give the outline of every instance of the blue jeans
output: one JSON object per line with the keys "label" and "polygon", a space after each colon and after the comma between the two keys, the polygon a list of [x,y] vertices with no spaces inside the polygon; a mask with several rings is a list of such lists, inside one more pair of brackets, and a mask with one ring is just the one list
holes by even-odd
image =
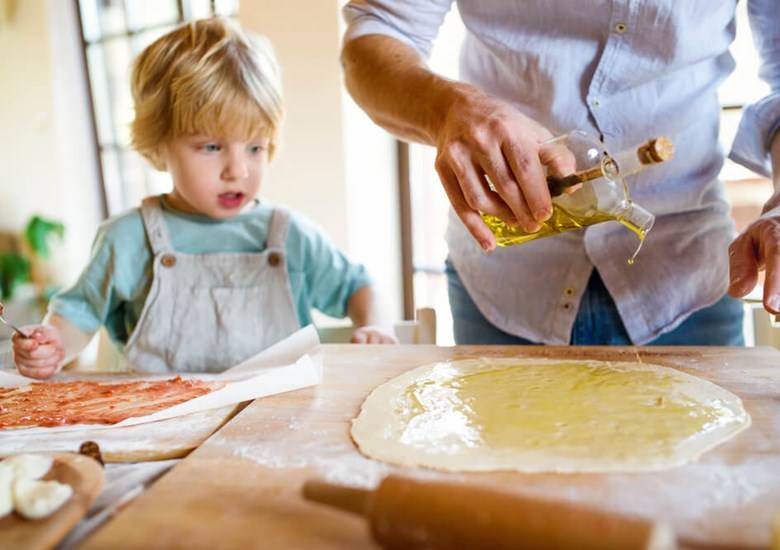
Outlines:
{"label": "blue jeans", "polygon": [[[660,336],[647,345],[707,345],[744,346],[742,302],[727,295],[713,305],[695,312],[673,331]],[[632,345],[615,304],[595,268],[582,298],[570,339],[571,345]],[[507,333],[492,325],[478,310],[451,263],[447,261],[446,267],[449,300],[453,318],[455,343],[460,344],[520,345],[532,345],[537,343]]]}

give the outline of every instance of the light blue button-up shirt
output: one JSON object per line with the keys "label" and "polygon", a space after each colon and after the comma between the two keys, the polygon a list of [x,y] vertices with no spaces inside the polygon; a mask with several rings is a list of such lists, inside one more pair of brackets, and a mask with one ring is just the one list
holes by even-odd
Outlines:
{"label": "light blue button-up shirt", "polygon": [[[676,146],[676,159],[628,178],[633,200],[656,215],[656,223],[633,267],[625,262],[636,247],[636,237],[614,221],[485,254],[451,211],[447,237],[452,261],[481,312],[502,331],[548,344],[568,344],[582,294],[594,267],[598,269],[635,344],[645,343],[676,327],[693,312],[714,303],[725,294],[728,280],[727,246],[735,235],[719,174],[724,159],[717,137],[720,111],[716,90],[735,65],[728,48],[735,35],[735,0],[457,0],[466,31],[460,62],[460,78],[508,101],[556,134],[579,128],[602,136],[609,151],[617,152],[659,135],[671,136]],[[769,145],[780,124],[780,0],[749,0],[751,24],[762,61],[761,76],[771,84],[771,95],[746,109],[731,155],[734,160],[762,174],[770,175]],[[350,2],[343,11],[349,25],[346,40],[370,33],[395,37],[426,56],[453,0],[367,0]]]}

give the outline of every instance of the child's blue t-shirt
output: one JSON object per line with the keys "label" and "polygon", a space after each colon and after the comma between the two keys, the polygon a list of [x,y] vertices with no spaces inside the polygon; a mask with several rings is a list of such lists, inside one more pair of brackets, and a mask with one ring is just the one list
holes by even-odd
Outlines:
{"label": "child's blue t-shirt", "polygon": [[[112,340],[123,346],[128,340],[140,317],[153,278],[153,256],[139,207],[101,223],[93,244],[90,261],[74,285],[54,296],[48,310],[61,316],[84,332],[92,333],[105,326]],[[311,309],[315,308],[332,317],[346,317],[347,302],[354,292],[372,283],[363,265],[353,263],[329,241],[322,231],[299,215],[291,213],[285,245],[285,253],[293,302],[301,327],[311,323]],[[183,213],[167,207],[163,200],[162,209],[174,250],[181,253],[196,254],[225,252],[254,253],[263,252],[274,206],[263,203],[244,213],[226,220],[215,220],[207,217]]]}

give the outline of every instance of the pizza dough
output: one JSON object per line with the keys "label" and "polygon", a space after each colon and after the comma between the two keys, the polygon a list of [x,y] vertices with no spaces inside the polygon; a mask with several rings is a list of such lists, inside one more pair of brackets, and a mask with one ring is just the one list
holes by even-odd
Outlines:
{"label": "pizza dough", "polygon": [[13,471],[9,468],[4,468],[0,467],[0,518],[1,518],[10,513],[13,509],[12,483],[13,479]]}
{"label": "pizza dough", "polygon": [[48,516],[61,507],[73,495],[73,490],[69,485],[54,481],[45,481],[22,478],[17,478],[13,484],[13,494],[14,508],[19,514],[28,519],[40,519]]}
{"label": "pizza dough", "polygon": [[53,464],[52,456],[33,454],[23,454],[10,457],[0,462],[0,518],[14,510],[27,519],[38,519],[46,517],[61,507],[73,495],[73,490],[69,485],[60,483],[56,481],[40,481],[39,478],[43,477],[50,469]]}
{"label": "pizza dough", "polygon": [[0,462],[0,469],[10,470],[14,478],[37,479],[43,477],[49,470],[53,463],[53,458],[47,455],[29,454],[22,454],[9,457]]}
{"label": "pizza dough", "polygon": [[458,471],[515,470],[523,472],[599,472],[660,470],[687,463],[748,427],[751,420],[737,396],[710,382],[667,367],[649,364],[572,360],[485,358],[431,364],[414,369],[376,388],[364,402],[359,416],[353,421],[352,436],[362,452],[372,458],[403,465]]}
{"label": "pizza dough", "polygon": [[46,474],[53,464],[53,460],[50,456],[31,454],[23,454],[10,457],[0,462],[0,518],[14,510],[14,503],[13,490],[16,480],[21,479],[37,479],[42,477]]}

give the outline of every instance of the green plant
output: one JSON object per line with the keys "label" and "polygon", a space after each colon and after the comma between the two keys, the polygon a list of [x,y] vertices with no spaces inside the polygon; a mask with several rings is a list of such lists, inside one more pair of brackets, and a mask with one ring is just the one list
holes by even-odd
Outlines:
{"label": "green plant", "polygon": [[30,262],[27,258],[15,253],[0,253],[0,296],[4,301],[12,298],[17,287],[22,284],[30,281]]}
{"label": "green plant", "polygon": [[25,230],[25,237],[33,253],[44,259],[48,258],[50,253],[49,241],[51,237],[57,236],[60,240],[64,238],[64,225],[60,222],[45,219],[38,216],[33,216],[29,222]]}
{"label": "green plant", "polygon": [[[64,225],[58,221],[48,220],[36,215],[31,218],[24,231],[24,239],[30,254],[11,252],[0,253],[0,295],[5,301],[13,298],[17,287],[26,283],[32,282],[32,264],[35,259],[47,259],[51,253],[50,246],[51,239],[55,237],[61,240],[64,236]],[[51,295],[53,289],[44,289],[40,291],[44,296]]]}

